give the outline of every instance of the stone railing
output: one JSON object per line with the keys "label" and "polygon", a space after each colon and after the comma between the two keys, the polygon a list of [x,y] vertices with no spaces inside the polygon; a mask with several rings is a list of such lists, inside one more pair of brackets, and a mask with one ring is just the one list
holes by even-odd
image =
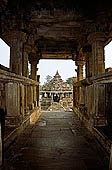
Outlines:
{"label": "stone railing", "polygon": [[6,125],[9,126],[16,126],[18,127],[26,118],[30,113],[30,111],[37,107],[39,103],[38,99],[39,91],[39,82],[37,82],[28,78],[18,75],[15,74],[2,69],[0,69],[0,108],[2,108],[7,111],[6,118]]}
{"label": "stone railing", "polygon": [[112,72],[108,72],[110,73],[105,73],[100,75],[89,78],[86,79],[76,83],[74,83],[73,92],[74,90],[73,96],[74,94],[74,99],[73,103],[74,107],[74,111],[76,111],[79,115],[79,117],[85,121],[88,125],[89,126],[104,126],[108,124],[112,124],[112,110],[111,112],[112,104]]}

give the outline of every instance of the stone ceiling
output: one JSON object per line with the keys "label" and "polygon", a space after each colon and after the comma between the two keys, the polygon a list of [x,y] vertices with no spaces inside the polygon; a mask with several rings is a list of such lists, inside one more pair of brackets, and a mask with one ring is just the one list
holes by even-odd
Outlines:
{"label": "stone ceiling", "polygon": [[79,0],[48,0],[1,0],[0,5],[0,16],[1,24],[0,29],[1,37],[5,37],[7,42],[8,40],[7,36],[8,32],[13,34],[13,31],[23,32],[26,34],[28,43],[31,44],[37,44],[41,54],[41,58],[58,58],[75,59],[76,54],[80,49],[80,48],[84,46],[88,46],[87,37],[89,33],[97,31],[101,31],[105,32],[108,40],[111,19],[112,21],[112,5],[104,1],[88,1],[90,2]]}

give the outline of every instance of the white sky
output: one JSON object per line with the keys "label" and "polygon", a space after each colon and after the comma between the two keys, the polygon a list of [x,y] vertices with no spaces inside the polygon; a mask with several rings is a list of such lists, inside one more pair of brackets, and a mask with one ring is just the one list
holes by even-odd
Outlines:
{"label": "white sky", "polygon": [[[43,84],[45,81],[46,76],[49,75],[53,77],[58,69],[60,76],[61,74],[62,79],[65,80],[70,77],[76,76],[75,68],[76,70],[75,62],[71,60],[42,60],[42,58],[39,62],[38,67],[39,68],[37,73],[38,73],[39,76],[40,74],[40,82]],[[10,49],[7,44],[0,39],[0,64],[5,65],[3,66],[9,67],[9,63]],[[110,42],[105,48],[105,68],[112,67],[112,42]]]}
{"label": "white sky", "polygon": [[37,73],[40,75],[40,82],[43,84],[45,81],[46,76],[49,75],[53,77],[55,74],[58,69],[58,71],[63,80],[65,80],[70,77],[76,76],[75,68],[76,70],[75,62],[72,60],[48,60],[50,59],[42,60],[42,58],[39,62],[38,67],[39,68]]}
{"label": "white sky", "polygon": [[0,39],[0,64],[5,65],[3,66],[9,67],[9,63],[10,53],[10,49],[8,45],[3,41]]}
{"label": "white sky", "polygon": [[112,67],[112,41],[106,46],[105,45],[104,51],[105,49],[105,68]]}

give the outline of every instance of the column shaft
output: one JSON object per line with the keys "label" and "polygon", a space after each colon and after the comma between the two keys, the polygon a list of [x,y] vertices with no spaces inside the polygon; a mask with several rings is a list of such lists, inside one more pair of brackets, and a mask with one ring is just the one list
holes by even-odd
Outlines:
{"label": "column shaft", "polygon": [[95,32],[97,33],[93,33],[88,36],[88,42],[91,44],[92,48],[92,73],[93,77],[95,75],[101,74],[105,72],[105,64],[104,59],[105,61],[104,54],[104,43],[105,37],[104,33],[100,32]]}
{"label": "column shaft", "polygon": [[28,77],[28,54],[27,47],[26,49],[24,45],[23,58],[22,63],[23,67],[22,68],[22,72],[23,76]]}
{"label": "column shaft", "polygon": [[91,52],[87,52],[86,54],[85,52],[86,58],[86,66],[85,64],[86,69],[85,67],[86,71],[85,69],[86,74],[86,78],[93,76],[92,75],[92,57]]}
{"label": "column shaft", "polygon": [[21,75],[22,75],[22,69],[23,65],[22,67],[23,53],[23,44],[25,41],[26,35],[22,32],[14,32],[12,36],[11,34],[10,40],[11,39],[10,45],[11,43],[10,58],[10,70],[15,73]]}
{"label": "column shaft", "polygon": [[32,79],[37,81],[37,74],[36,76],[37,70],[37,62],[36,61],[32,61],[31,66],[31,77]]}
{"label": "column shaft", "polygon": [[94,71],[94,75],[97,75],[105,72],[105,68],[104,57],[104,51],[103,42],[101,41],[95,41],[92,45],[92,55],[94,56],[93,61],[94,59],[93,63],[94,61],[94,69],[93,67]]}
{"label": "column shaft", "polygon": [[84,80],[83,79],[83,65],[78,65],[77,68],[77,75],[78,81]]}

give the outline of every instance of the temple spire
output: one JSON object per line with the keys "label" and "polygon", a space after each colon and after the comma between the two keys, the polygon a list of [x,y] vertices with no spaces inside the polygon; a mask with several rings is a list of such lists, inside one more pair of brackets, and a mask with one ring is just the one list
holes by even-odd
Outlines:
{"label": "temple spire", "polygon": [[58,69],[56,72],[56,75],[59,75]]}

